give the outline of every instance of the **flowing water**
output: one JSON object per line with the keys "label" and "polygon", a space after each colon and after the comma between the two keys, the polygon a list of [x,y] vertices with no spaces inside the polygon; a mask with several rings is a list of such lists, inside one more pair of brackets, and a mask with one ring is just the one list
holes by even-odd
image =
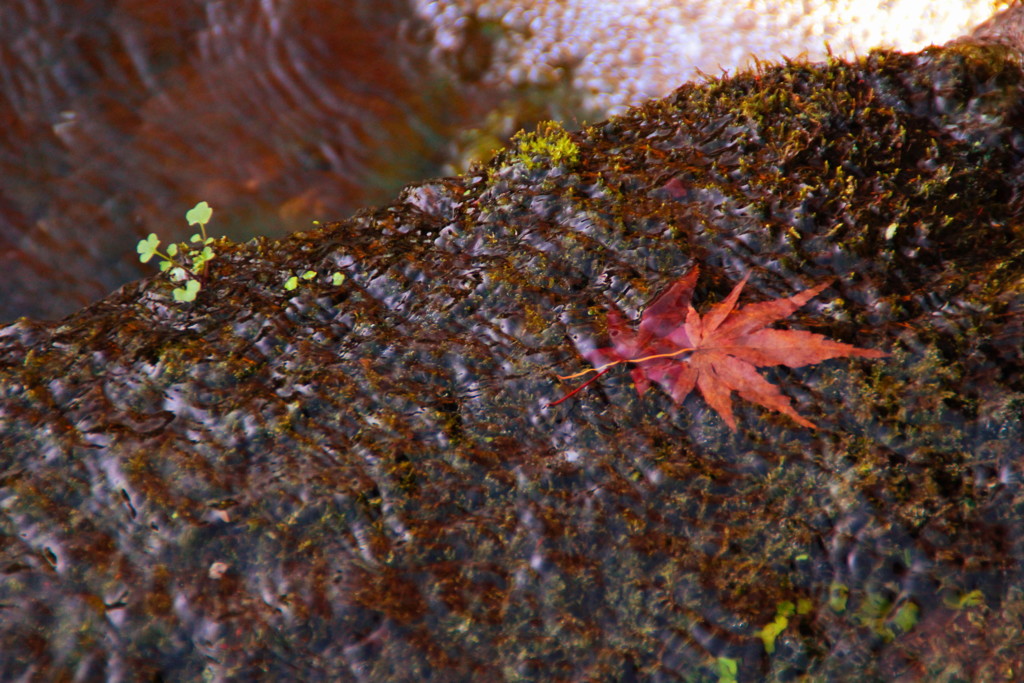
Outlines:
{"label": "flowing water", "polygon": [[[257,234],[276,236],[308,227],[312,220],[342,218],[361,207],[390,201],[403,183],[464,168],[466,159],[484,156],[517,129],[544,118],[591,119],[648,96],[661,95],[699,72],[743,66],[754,53],[770,59],[782,54],[821,57],[826,39],[842,54],[886,43],[910,49],[945,40],[980,20],[999,4],[986,0],[920,8],[920,2],[770,2],[724,8],[701,1],[630,2],[610,16],[607,4],[582,1],[519,3],[502,0],[309,0],[209,0],[171,4],[145,0],[5,0],[0,11],[0,266],[7,277],[0,287],[0,321],[22,316],[56,318],[78,309],[126,282],[154,272],[136,261],[135,242],[154,231],[167,243],[186,238],[185,210],[206,199],[217,211],[210,230],[239,240]],[[732,35],[733,41],[708,40],[715,35]]]}
{"label": "flowing water", "polygon": [[464,115],[442,75],[425,67],[429,33],[400,0],[284,2],[262,1],[177,3],[89,0],[73,4],[35,0],[10,0],[0,11],[0,118],[0,247],[6,279],[0,319],[23,315],[53,317],[75,310],[124,282],[153,272],[136,262],[135,242],[147,233],[156,231],[166,242],[187,237],[184,210],[204,199],[216,210],[211,230],[237,238],[260,234],[278,235],[309,226],[312,219],[344,217],[361,206],[385,202],[407,181],[441,172],[440,149],[450,128],[464,124]]}

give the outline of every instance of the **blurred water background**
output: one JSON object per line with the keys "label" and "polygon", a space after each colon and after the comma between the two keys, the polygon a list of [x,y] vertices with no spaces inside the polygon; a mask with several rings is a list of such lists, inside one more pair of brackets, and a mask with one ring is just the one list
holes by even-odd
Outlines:
{"label": "blurred water background", "polygon": [[238,240],[305,229],[315,220],[343,219],[359,208],[387,202],[409,181],[458,171],[483,158],[518,129],[552,117],[572,128],[614,113],[646,97],[663,95],[686,80],[750,65],[753,55],[763,59],[860,55],[877,46],[913,50],[960,35],[1007,4],[990,0],[933,3],[920,0],[620,0],[194,0],[172,3],[150,0],[5,0],[0,5],[0,270],[0,322],[20,317],[58,318],[155,269],[137,261],[136,241],[154,231],[167,243],[187,238],[184,212],[201,199],[216,209],[209,231]]}

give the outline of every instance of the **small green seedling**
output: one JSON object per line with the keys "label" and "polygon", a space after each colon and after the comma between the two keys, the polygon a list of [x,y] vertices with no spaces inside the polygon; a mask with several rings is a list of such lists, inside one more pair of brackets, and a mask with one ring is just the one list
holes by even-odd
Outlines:
{"label": "small green seedling", "polygon": [[919,619],[919,607],[913,602],[908,600],[896,605],[887,597],[879,593],[869,592],[864,598],[857,615],[857,619],[865,626],[871,629],[886,642],[891,642],[900,634],[909,632],[915,627]]}
{"label": "small green seedling", "polygon": [[912,630],[918,622],[920,610],[915,603],[908,601],[902,604],[891,616],[891,621],[901,632],[906,633]]}
{"label": "small green seedling", "polygon": [[984,604],[985,600],[984,595],[981,590],[973,590],[966,593],[954,596],[948,595],[944,597],[944,602],[947,607],[959,610],[975,607]]}
{"label": "small green seedling", "polygon": [[766,625],[756,633],[761,639],[763,643],[765,651],[769,655],[774,653],[775,649],[775,642],[778,636],[785,630],[789,623],[788,618],[781,614],[777,614],[774,620],[770,623]]}
{"label": "small green seedling", "polygon": [[[284,288],[289,291],[296,289],[299,283],[300,277],[293,275],[284,283]],[[307,270],[301,275],[301,279],[308,281],[316,277],[317,273],[311,270]]]}
{"label": "small green seedling", "polygon": [[[310,281],[317,277],[318,273],[312,270],[307,270],[299,276],[293,274],[285,281],[284,286],[285,290],[292,291],[296,289],[300,283],[300,280]],[[343,283],[345,279],[345,275],[340,272],[335,272],[331,274],[331,281],[332,285],[337,286]]]}
{"label": "small green seedling", "polygon": [[176,301],[194,301],[200,288],[200,283],[196,280],[187,280],[184,287],[180,287],[173,290],[173,296]]}
{"label": "small green seedling", "polygon": [[805,615],[811,612],[813,608],[813,604],[809,599],[801,598],[795,604],[791,601],[783,601],[777,604],[776,614],[774,620],[756,632],[756,635],[760,637],[763,643],[766,653],[770,655],[774,653],[778,636],[789,626],[789,618],[795,615]]}
{"label": "small green seedling", "polygon": [[828,605],[835,613],[841,613],[846,610],[849,594],[849,588],[844,584],[837,582],[833,582],[829,588],[829,598]]}
{"label": "small green seedling", "polygon": [[190,239],[190,244],[172,244],[167,247],[166,253],[159,251],[160,241],[154,232],[137,244],[140,262],[145,263],[157,256],[162,259],[159,266],[161,272],[168,272],[170,279],[182,285],[172,291],[175,301],[193,302],[201,288],[200,278],[208,262],[216,256],[209,244],[213,243],[213,238],[208,237],[205,228],[212,215],[212,208],[204,201],[198,203],[185,214],[189,225],[199,225],[200,233],[193,234]]}
{"label": "small green seedling", "polygon": [[719,677],[718,683],[737,683],[738,665],[737,660],[726,657],[718,657],[716,660],[716,671]]}

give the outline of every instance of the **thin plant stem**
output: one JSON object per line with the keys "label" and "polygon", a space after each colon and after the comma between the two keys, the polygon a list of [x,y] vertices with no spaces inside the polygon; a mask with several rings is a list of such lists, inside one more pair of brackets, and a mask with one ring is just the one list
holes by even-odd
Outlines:
{"label": "thin plant stem", "polygon": [[661,354],[657,354],[633,359],[623,359],[611,362],[598,367],[589,369],[566,376],[557,376],[558,379],[563,380],[571,379],[585,375],[594,372],[604,372],[605,370],[621,363],[637,363],[662,358],[672,357],[688,351],[694,351],[696,348],[684,348],[673,352]]}
{"label": "thin plant stem", "polygon": [[557,405],[572,397],[607,372],[607,369],[600,371],[600,372],[580,386],[558,400],[547,404],[547,407],[552,407]]}
{"label": "thin plant stem", "polygon": [[611,362],[598,367],[589,369],[566,376],[556,376],[561,380],[573,379],[594,372],[597,374],[575,389],[560,399],[556,401],[548,403],[547,407],[555,406],[563,402],[576,394],[603,375],[607,373],[610,368],[622,363],[638,363],[655,359],[672,357],[687,352],[697,350],[694,348],[683,348],[673,352],[661,354],[657,354],[633,359],[623,359]]}

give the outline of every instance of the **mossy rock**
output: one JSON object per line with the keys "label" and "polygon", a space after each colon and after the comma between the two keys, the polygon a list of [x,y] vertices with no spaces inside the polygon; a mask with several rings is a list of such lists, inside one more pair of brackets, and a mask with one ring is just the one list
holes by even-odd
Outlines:
{"label": "mossy rock", "polygon": [[[1024,667],[1024,516],[1024,230],[1021,226],[1024,82],[1017,53],[1005,46],[961,44],[912,55],[875,51],[856,63],[789,63],[695,85],[574,135],[545,126],[473,172],[409,187],[394,204],[278,242],[219,243],[195,303],[174,302],[165,276],[134,283],[57,324],[21,320],[0,329],[0,494],[3,581],[0,588],[0,678],[427,680],[715,680],[734,663],[737,679],[993,680]],[[586,368],[576,344],[602,339],[608,301],[635,316],[649,298],[698,263],[697,307],[719,300],[749,271],[745,302],[784,296],[830,277],[836,282],[786,323],[893,355],[885,360],[839,359],[800,369],[764,371],[820,429],[810,430],[752,404],[736,401],[736,434],[696,395],[677,406],[660,390],[637,397],[627,372],[613,372],[562,405],[548,406],[568,390],[556,377]],[[323,274],[286,291],[288,277],[309,271]]]}

